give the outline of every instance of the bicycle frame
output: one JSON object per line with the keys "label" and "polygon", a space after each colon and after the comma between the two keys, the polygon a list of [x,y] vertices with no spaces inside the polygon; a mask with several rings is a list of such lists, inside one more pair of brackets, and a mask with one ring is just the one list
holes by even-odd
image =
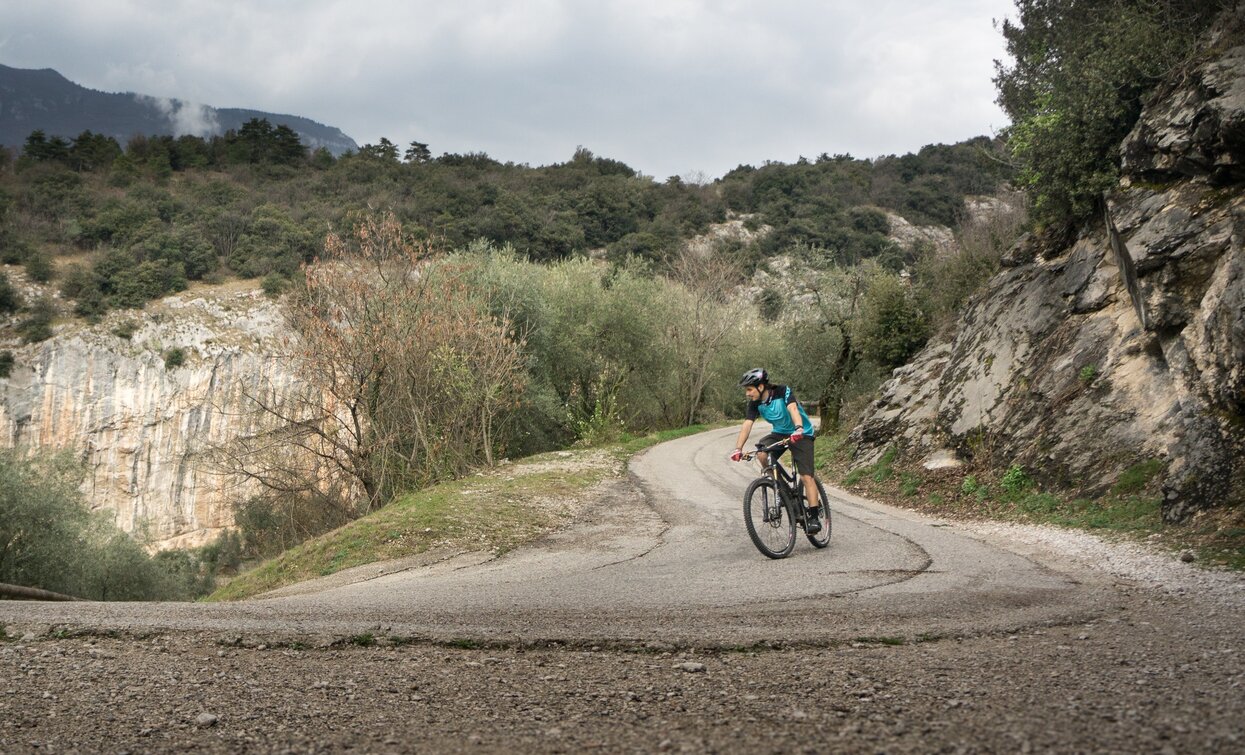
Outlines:
{"label": "bicycle frame", "polygon": [[780,462],[779,452],[790,445],[789,440],[782,440],[775,444],[752,453],[744,454],[741,458],[745,461],[751,461],[759,453],[763,452],[768,454],[768,462],[762,470],[762,475],[769,476],[777,483],[786,483],[777,485],[781,494],[791,494],[795,500],[799,500],[799,493],[802,480],[793,472],[788,471]]}

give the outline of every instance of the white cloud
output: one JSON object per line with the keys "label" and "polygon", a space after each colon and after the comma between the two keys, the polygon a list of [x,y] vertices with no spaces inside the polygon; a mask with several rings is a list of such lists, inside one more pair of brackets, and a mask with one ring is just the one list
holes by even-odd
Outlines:
{"label": "white cloud", "polygon": [[214,109],[204,105],[164,98],[135,94],[135,100],[155,107],[171,122],[175,136],[191,135],[205,137],[221,133],[221,127]]}

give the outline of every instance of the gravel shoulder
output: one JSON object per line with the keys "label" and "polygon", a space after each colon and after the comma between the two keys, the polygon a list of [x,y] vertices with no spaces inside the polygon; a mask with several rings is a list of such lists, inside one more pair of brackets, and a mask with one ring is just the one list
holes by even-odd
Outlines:
{"label": "gravel shoulder", "polygon": [[214,639],[176,633],[147,639],[36,638],[0,645],[0,752],[335,752],[650,751],[1125,752],[1240,752],[1245,712],[1240,613],[1145,588],[1119,597],[1108,617],[1082,624],[1031,628],[1020,633],[899,645],[862,641],[822,647],[710,652],[655,646],[643,652],[558,648],[478,649],[437,646],[224,646]]}

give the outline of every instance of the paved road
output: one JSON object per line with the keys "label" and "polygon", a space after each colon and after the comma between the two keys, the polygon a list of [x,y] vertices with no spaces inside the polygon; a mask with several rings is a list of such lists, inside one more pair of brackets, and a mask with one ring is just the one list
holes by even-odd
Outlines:
{"label": "paved road", "polygon": [[[19,641],[0,643],[0,752],[578,752],[597,749],[613,752],[1241,752],[1245,711],[1245,629],[1236,581],[1214,589],[1157,588],[1105,569],[1079,571],[1047,544],[984,540],[961,529],[837,493],[832,547],[821,552],[802,541],[791,558],[773,562],[757,553],[744,532],[739,501],[751,471],[724,460],[733,429],[706,433],[654,448],[635,461],[632,475],[601,490],[594,517],[534,546],[496,559],[467,553],[380,576],[393,562],[284,589],[279,596],[229,605],[0,603],[0,621]],[[55,626],[131,630],[120,637],[60,636]],[[486,647],[395,641],[405,637],[485,641]],[[377,647],[339,641],[359,633],[377,635]]]}
{"label": "paved road", "polygon": [[99,629],[144,630],[172,629],[247,634],[340,636],[373,633],[443,640],[462,639],[521,644],[555,641],[631,645],[660,641],[711,647],[764,643],[818,643],[863,637],[922,637],[1013,631],[1021,627],[1087,619],[1103,609],[1110,591],[1090,575],[1066,573],[1009,549],[1008,544],[970,537],[951,525],[832,491],[833,535],[831,547],[819,552],[801,538],[792,557],[777,562],[761,557],[748,539],[742,520],[741,495],[757,468],[725,459],[734,429],[707,432],[656,446],[632,461],[630,477],[606,485],[591,518],[535,545],[494,559],[484,554],[460,554],[425,566],[325,589],[309,584],[280,596],[234,604],[69,604],[0,602],[0,623],[87,626]]}

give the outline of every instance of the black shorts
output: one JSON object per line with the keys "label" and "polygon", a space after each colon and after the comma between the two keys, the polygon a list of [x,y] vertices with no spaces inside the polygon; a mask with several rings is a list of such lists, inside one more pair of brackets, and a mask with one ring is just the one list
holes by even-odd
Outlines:
{"label": "black shorts", "polygon": [[[801,439],[790,447],[796,468],[801,475],[814,475],[814,437],[805,434]],[[762,450],[789,437],[790,436],[771,432],[757,443],[757,448]],[[786,449],[781,449],[776,452],[780,458]]]}

